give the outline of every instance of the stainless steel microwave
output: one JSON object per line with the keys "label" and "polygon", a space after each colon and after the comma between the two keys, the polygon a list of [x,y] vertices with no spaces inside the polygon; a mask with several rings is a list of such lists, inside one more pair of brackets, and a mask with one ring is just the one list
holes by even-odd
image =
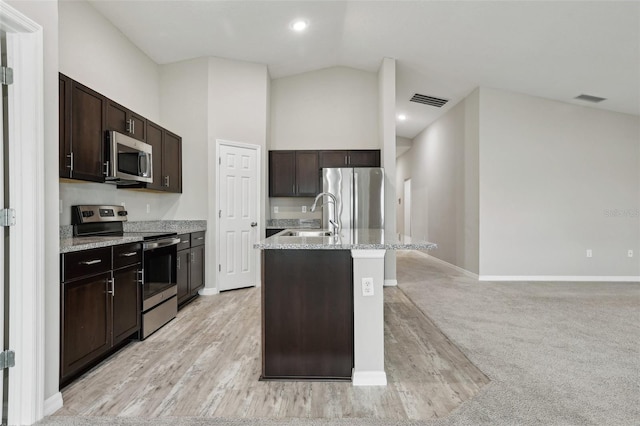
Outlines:
{"label": "stainless steel microwave", "polygon": [[132,138],[116,131],[107,131],[105,145],[105,169],[106,173],[105,182],[110,183],[123,185],[132,184],[137,184],[141,182],[148,183],[153,183],[152,166],[152,146],[144,142]]}

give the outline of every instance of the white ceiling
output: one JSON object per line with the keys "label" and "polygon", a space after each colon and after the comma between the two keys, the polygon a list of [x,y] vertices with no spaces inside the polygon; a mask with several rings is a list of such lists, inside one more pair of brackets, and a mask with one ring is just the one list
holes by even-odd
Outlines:
{"label": "white ceiling", "polygon": [[[640,2],[521,1],[241,1],[90,1],[94,7],[117,27],[136,45],[157,63],[162,64],[204,56],[214,56],[267,64],[272,79],[338,65],[376,72],[384,56],[397,59],[397,112],[407,114],[406,122],[397,122],[397,135],[411,138],[478,86],[504,89],[566,102],[640,115]],[[414,92],[451,100],[444,108],[439,108],[408,102]],[[289,23],[296,18],[304,18],[310,22],[309,30],[300,34],[289,31]],[[582,93],[608,98],[598,105],[572,99]]]}

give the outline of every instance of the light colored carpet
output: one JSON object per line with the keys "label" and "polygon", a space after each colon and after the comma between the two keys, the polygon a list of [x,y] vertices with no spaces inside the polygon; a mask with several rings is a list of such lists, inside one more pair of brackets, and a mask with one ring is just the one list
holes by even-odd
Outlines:
{"label": "light colored carpet", "polygon": [[180,417],[154,419],[77,417],[48,417],[39,423],[45,425],[230,425],[377,426],[460,425],[638,425],[640,417],[640,283],[511,283],[479,282],[414,252],[400,252],[398,258],[398,279],[400,287],[434,322],[492,381],[474,398],[466,402],[448,417],[430,422],[359,419],[330,420],[316,419],[220,419]]}

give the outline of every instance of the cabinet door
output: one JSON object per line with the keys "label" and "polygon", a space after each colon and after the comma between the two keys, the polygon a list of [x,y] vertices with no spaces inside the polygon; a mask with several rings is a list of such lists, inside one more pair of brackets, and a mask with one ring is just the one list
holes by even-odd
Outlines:
{"label": "cabinet door", "polygon": [[357,151],[349,151],[349,167],[380,167],[380,150],[359,150]]}
{"label": "cabinet door", "polygon": [[181,138],[171,132],[164,130],[163,151],[163,183],[166,191],[171,192],[180,193],[182,192],[181,169]]}
{"label": "cabinet door", "polygon": [[113,346],[140,330],[141,316],[141,302],[139,278],[140,264],[136,264],[113,272],[113,277],[114,281],[113,286]]}
{"label": "cabinet door", "polygon": [[177,271],[176,275],[177,285],[177,296],[179,304],[189,299],[191,293],[189,286],[189,272],[191,267],[190,262],[190,250],[177,251],[177,259],[176,263]]}
{"label": "cabinet door", "polygon": [[59,74],[59,177],[71,178],[71,128],[71,80],[63,74]]}
{"label": "cabinet door", "polygon": [[269,151],[269,195],[273,197],[286,197],[295,195],[295,151]]}
{"label": "cabinet door", "polygon": [[296,151],[295,157],[296,159],[296,196],[315,196],[318,194],[320,185],[320,175],[318,161],[318,151]]}
{"label": "cabinet door", "polygon": [[142,141],[146,141],[146,119],[143,117],[128,110],[127,119],[130,125],[129,135],[134,138]]}
{"label": "cabinet door", "polygon": [[73,159],[71,174],[71,178],[102,182],[104,181],[104,168],[103,151],[104,139],[106,100],[102,95],[72,80],[71,97],[71,148]]}
{"label": "cabinet door", "polygon": [[130,136],[129,130],[129,126],[127,122],[127,116],[128,110],[124,107],[108,99],[107,105],[106,120],[106,130],[113,130]]}
{"label": "cabinet door", "polygon": [[204,272],[205,265],[204,260],[205,250],[205,246],[197,246],[199,247],[192,248],[190,254],[191,259],[190,280],[190,292],[192,296],[196,294],[198,290],[204,287],[204,278],[205,270]]}
{"label": "cabinet door", "polygon": [[61,381],[79,370],[111,347],[111,332],[112,328],[111,319],[111,295],[107,293],[111,273],[105,273],[72,282],[63,283],[61,314],[62,319],[61,330]]}
{"label": "cabinet door", "polygon": [[162,153],[163,143],[163,129],[159,126],[151,122],[147,121],[146,126],[146,134],[147,140],[146,142],[152,146],[152,171],[153,183],[147,183],[147,189],[164,190],[162,170],[163,152]]}
{"label": "cabinet door", "polygon": [[319,168],[329,168],[348,167],[348,151],[340,150],[336,150],[332,151],[319,151]]}

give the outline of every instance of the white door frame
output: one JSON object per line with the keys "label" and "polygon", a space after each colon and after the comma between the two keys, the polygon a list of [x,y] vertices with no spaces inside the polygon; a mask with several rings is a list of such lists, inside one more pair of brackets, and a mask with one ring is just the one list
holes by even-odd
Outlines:
{"label": "white door frame", "polygon": [[[249,149],[256,151],[256,190],[256,221],[259,225],[255,228],[258,233],[258,241],[260,238],[262,213],[261,198],[262,189],[261,180],[262,180],[261,167],[262,160],[261,153],[261,146],[259,145],[216,139],[216,159],[220,158],[220,148],[222,145]],[[215,239],[215,272],[216,280],[215,280],[217,291],[219,291],[219,283],[218,266],[221,260],[220,235],[220,219],[218,213],[220,209],[220,201],[219,197],[220,191],[219,164],[217,160],[215,161],[216,167],[216,185],[214,217],[216,234]],[[261,259],[257,250],[253,250],[255,258],[254,264],[256,265],[255,278],[256,288],[261,285],[260,279],[261,275]]]}
{"label": "white door frame", "polygon": [[12,167],[9,171],[10,206],[16,211],[16,224],[10,228],[10,249],[9,342],[16,355],[16,366],[9,370],[8,424],[32,424],[43,417],[44,397],[44,353],[45,349],[44,322],[44,211],[44,194],[43,39],[43,28],[5,3],[0,1],[0,28],[7,33],[7,48],[9,55],[9,62],[14,69],[14,84],[9,87],[9,161]]}

